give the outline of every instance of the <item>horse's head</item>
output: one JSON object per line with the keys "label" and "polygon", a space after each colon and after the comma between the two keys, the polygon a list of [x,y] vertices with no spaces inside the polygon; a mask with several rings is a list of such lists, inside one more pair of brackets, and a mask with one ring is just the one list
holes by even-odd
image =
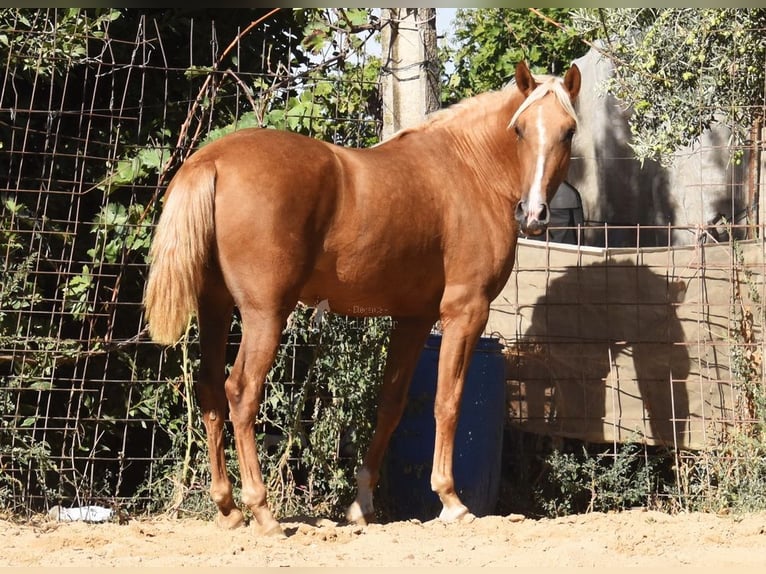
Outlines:
{"label": "horse's head", "polygon": [[535,79],[524,62],[520,62],[517,66],[515,75],[516,85],[525,98],[511,120],[508,128],[514,130],[517,138],[517,158],[519,165],[521,196],[515,210],[515,217],[523,234],[538,235],[544,232],[550,219],[549,201],[566,176],[571,153],[571,145],[577,123],[576,116],[572,105],[579,92],[581,80],[580,72],[576,65],[572,65],[563,79],[555,78]]}

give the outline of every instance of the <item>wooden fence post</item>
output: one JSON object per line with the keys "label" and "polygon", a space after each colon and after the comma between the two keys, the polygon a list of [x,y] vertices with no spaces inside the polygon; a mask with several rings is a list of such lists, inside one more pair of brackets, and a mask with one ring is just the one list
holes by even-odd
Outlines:
{"label": "wooden fence post", "polygon": [[401,129],[421,122],[427,114],[436,110],[440,107],[439,68],[436,46],[436,31],[435,8],[388,8],[383,10],[382,16],[384,23],[381,35],[383,64],[382,74],[383,102],[383,139],[386,139]]}

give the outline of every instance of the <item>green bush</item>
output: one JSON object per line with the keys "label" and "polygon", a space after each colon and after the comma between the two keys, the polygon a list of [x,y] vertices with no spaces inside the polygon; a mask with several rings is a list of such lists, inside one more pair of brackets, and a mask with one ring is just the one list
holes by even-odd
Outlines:
{"label": "green bush", "polygon": [[593,456],[583,447],[581,456],[571,453],[563,453],[557,450],[550,454],[546,460],[549,470],[547,480],[553,492],[551,496],[547,496],[542,505],[548,515],[559,516],[579,512],[622,510],[638,506],[646,506],[655,490],[653,463],[641,455],[640,448],[636,443],[628,443],[615,452],[609,449]]}

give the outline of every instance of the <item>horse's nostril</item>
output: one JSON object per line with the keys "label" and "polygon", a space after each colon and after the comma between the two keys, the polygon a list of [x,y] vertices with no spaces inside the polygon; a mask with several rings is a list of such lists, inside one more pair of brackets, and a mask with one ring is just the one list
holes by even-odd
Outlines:
{"label": "horse's nostril", "polygon": [[517,220],[519,220],[523,218],[525,214],[525,206],[523,201],[519,201],[517,204],[515,211],[515,216]]}
{"label": "horse's nostril", "polygon": [[549,222],[549,211],[547,203],[541,203],[539,212],[538,219],[541,223],[546,224]]}

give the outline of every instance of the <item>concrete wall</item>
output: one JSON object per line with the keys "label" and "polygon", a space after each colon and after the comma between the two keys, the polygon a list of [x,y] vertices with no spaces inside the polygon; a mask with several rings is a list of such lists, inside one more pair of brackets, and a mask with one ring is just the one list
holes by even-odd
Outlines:
{"label": "concrete wall", "polygon": [[738,166],[732,164],[728,145],[729,131],[723,124],[705,132],[698,143],[675,154],[672,166],[668,169],[649,159],[642,165],[630,147],[629,110],[612,96],[604,93],[603,82],[615,72],[612,63],[592,48],[587,54],[574,62],[581,68],[583,83],[577,105],[580,126],[573,144],[573,156],[568,179],[582,194],[586,220],[593,224],[606,223],[614,227],[610,231],[587,234],[587,244],[614,247],[635,245],[639,237],[641,246],[678,245],[692,244],[698,241],[697,231],[684,229],[643,229],[620,229],[616,226],[695,226],[708,224],[720,214],[729,220],[736,219],[742,220],[747,194],[745,187],[747,158]]}

